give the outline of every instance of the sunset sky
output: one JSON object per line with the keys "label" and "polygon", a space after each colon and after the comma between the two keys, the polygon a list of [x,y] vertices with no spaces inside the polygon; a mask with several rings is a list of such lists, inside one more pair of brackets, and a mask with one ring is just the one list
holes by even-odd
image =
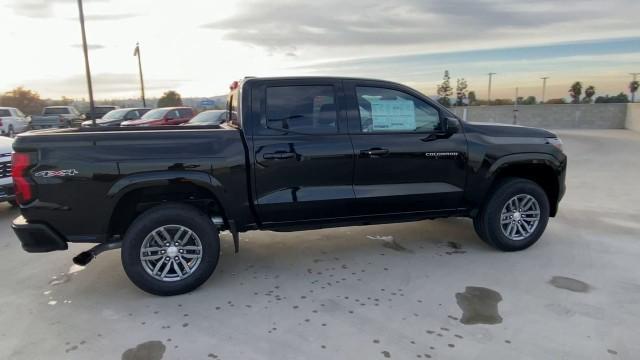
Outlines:
{"label": "sunset sky", "polygon": [[[481,99],[487,97],[487,72],[496,72],[492,97],[513,97],[515,87],[520,87],[520,95],[541,97],[541,76],[549,76],[547,98],[566,97],[570,83],[577,80],[596,87],[598,94],[625,92],[633,72],[640,72],[640,0],[611,0],[606,2],[581,0],[523,2],[506,0],[476,1],[405,0],[401,1],[355,0],[292,1],[282,0],[229,1],[163,0],[84,0],[95,96],[99,99],[135,97],[139,94],[136,59],[132,56],[136,42],[140,41],[148,96],[157,96],[169,89],[175,89],[185,96],[212,96],[226,93],[229,82],[247,76],[290,75],[336,75],[380,78],[402,82],[433,96],[445,70],[449,70],[453,79],[465,77]],[[20,85],[35,90],[45,97],[57,98],[63,95],[79,98],[87,96],[76,0],[0,0],[0,41],[1,47],[0,92]]]}

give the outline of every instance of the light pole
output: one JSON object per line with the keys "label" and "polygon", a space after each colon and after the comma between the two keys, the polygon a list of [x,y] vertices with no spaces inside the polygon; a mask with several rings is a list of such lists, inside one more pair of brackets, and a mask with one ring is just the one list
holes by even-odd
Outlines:
{"label": "light pole", "polygon": [[88,54],[88,50],[85,31],[83,5],[82,0],[78,0],[79,17],[80,21],[83,47],[85,66],[86,77],[89,95],[90,110],[89,113],[92,119],[92,124],[95,128],[96,124],[96,120],[94,114],[94,104],[92,84],[90,68]]}
{"label": "light pole", "polygon": [[488,105],[490,105],[491,98],[491,94],[492,78],[493,75],[496,75],[496,73],[491,72],[489,73],[488,74],[489,78],[488,87]]}
{"label": "light pole", "polygon": [[[637,76],[640,75],[640,73],[636,72],[635,73],[631,73],[629,74],[633,76],[633,82],[637,81]],[[634,103],[635,101],[635,92],[631,92],[631,102]]]}
{"label": "light pole", "polygon": [[549,77],[541,77],[542,81],[543,79],[542,92],[542,101],[540,102],[544,103],[545,102],[546,88],[546,82]]}
{"label": "light pole", "polygon": [[140,50],[139,43],[136,43],[136,47],[134,51],[134,56],[137,56],[138,58],[139,71],[141,90],[141,94],[143,103],[143,107],[147,108],[146,107],[146,103],[144,85],[143,75],[141,63],[141,55]]}

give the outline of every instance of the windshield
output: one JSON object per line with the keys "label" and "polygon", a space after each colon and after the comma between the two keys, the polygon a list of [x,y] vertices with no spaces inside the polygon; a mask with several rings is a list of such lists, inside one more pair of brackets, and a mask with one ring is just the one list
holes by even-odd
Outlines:
{"label": "windshield", "polygon": [[151,110],[144,115],[139,119],[143,120],[154,119],[159,119],[163,117],[170,109],[161,108],[159,109],[155,109]]}
{"label": "windshield", "polygon": [[191,125],[205,125],[218,124],[222,122],[220,118],[224,111],[220,110],[221,111],[206,111],[199,114],[192,119],[188,123]]}
{"label": "windshield", "polygon": [[129,111],[126,109],[122,109],[118,110],[114,110],[110,111],[103,116],[101,120],[119,120],[123,118],[126,114]]}

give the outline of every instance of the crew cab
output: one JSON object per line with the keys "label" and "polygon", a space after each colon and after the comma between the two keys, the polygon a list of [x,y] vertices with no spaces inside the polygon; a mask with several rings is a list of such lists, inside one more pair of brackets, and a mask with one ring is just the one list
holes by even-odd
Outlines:
{"label": "crew cab", "polygon": [[82,114],[73,106],[50,106],[44,108],[41,116],[35,115],[29,117],[29,121],[30,129],[35,130],[54,128],[69,128],[80,124],[84,118]]}
{"label": "crew cab", "polygon": [[232,84],[227,110],[238,115],[221,125],[67,129],[21,134],[14,143],[13,174],[22,215],[13,222],[13,228],[26,252],[66,251],[69,242],[96,243],[95,247],[74,257],[74,262],[85,265],[102,251],[121,247],[121,258],[126,274],[139,288],[157,295],[173,295],[191,291],[207,280],[217,266],[220,250],[219,231],[230,230],[237,252],[240,232],[252,230],[288,231],[453,217],[470,217],[481,240],[498,249],[508,251],[524,250],[540,239],[549,218],[555,216],[565,189],[566,158],[559,137],[548,131],[534,128],[465,122],[421,93],[403,85],[387,81],[350,78],[320,77],[296,77],[288,78],[249,78]]}
{"label": "crew cab", "polygon": [[4,136],[13,137],[18,133],[26,130],[28,126],[28,121],[26,117],[19,109],[11,107],[0,107],[0,135]]}

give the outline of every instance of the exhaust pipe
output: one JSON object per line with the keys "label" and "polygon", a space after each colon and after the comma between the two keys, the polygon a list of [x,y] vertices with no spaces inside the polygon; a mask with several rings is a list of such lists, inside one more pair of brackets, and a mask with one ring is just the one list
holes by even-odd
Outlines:
{"label": "exhaust pipe", "polygon": [[116,242],[111,242],[99,244],[90,249],[79,254],[73,258],[73,263],[80,266],[85,266],[89,264],[95,257],[101,253],[110,250],[119,249],[122,245],[121,240]]}

